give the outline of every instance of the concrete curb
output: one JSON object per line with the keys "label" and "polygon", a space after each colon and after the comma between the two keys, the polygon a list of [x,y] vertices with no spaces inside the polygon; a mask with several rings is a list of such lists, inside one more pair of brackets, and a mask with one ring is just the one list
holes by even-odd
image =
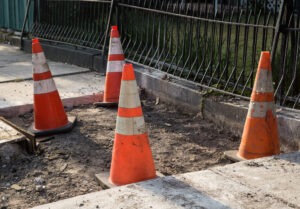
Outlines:
{"label": "concrete curb", "polygon": [[[212,121],[222,128],[228,129],[236,135],[241,136],[248,109],[248,101],[228,99],[222,98],[211,95],[207,95],[205,91],[198,86],[182,80],[168,77],[166,73],[150,69],[146,69],[135,65],[136,76],[138,84],[141,88],[145,89],[146,93],[158,97],[163,101],[176,105],[179,109],[192,111],[196,113],[200,113],[204,117]],[[281,143],[281,150],[285,152],[299,150],[300,148],[300,110],[277,107],[278,125]]]}
{"label": "concrete curb", "polygon": [[[57,61],[74,65],[99,71],[102,73],[105,73],[104,62],[101,51],[97,50],[83,48],[79,48],[72,46],[64,44],[55,44],[41,40],[41,44],[45,53],[45,55],[48,59],[53,61]],[[30,53],[31,53],[31,40],[27,39],[23,40],[24,51]]]}

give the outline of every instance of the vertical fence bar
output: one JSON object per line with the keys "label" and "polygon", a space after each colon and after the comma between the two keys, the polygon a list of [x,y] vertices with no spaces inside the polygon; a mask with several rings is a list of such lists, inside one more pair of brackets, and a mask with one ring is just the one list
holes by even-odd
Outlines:
{"label": "vertical fence bar", "polygon": [[28,0],[27,3],[26,11],[22,27],[20,41],[20,49],[22,50],[24,47],[23,39],[24,35],[24,33],[26,25],[28,19],[29,11],[31,3],[32,0]]}
{"label": "vertical fence bar", "polygon": [[107,39],[109,32],[110,26],[112,15],[112,14],[114,10],[115,2],[118,0],[111,0],[110,9],[109,14],[107,20],[107,25],[104,36],[103,52],[103,58],[105,57],[104,55],[106,54],[107,40]]}
{"label": "vertical fence bar", "polygon": [[275,32],[272,46],[271,51],[271,61],[273,61],[275,56],[276,50],[278,45],[278,41],[280,33],[280,28],[284,11],[286,0],[282,0],[282,2],[280,6],[278,15],[277,20],[275,27]]}

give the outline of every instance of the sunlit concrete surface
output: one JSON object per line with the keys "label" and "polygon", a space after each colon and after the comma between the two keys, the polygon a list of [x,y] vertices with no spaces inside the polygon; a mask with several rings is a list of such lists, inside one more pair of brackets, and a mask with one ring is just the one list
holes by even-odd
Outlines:
{"label": "sunlit concrete surface", "polygon": [[120,187],[116,187],[111,189],[88,194],[36,207],[33,209],[54,209],[77,208],[92,209],[96,208],[107,209],[147,209],[151,208],[156,209],[180,209],[184,208],[193,209],[217,209],[234,208],[238,209],[243,208],[248,209],[253,208],[257,209],[300,208],[300,152],[296,152],[278,156],[265,158],[233,164],[222,167],[216,167],[208,170],[165,177]]}
{"label": "sunlit concrete surface", "polygon": [[[31,54],[27,54],[21,51],[17,48],[9,45],[0,44],[0,114],[4,116],[12,116],[21,114],[32,109],[33,99],[32,63]],[[49,66],[55,81],[58,90],[65,106],[71,106],[96,102],[102,99],[105,77],[101,76],[99,73],[93,72],[87,69],[67,64],[48,61]]]}

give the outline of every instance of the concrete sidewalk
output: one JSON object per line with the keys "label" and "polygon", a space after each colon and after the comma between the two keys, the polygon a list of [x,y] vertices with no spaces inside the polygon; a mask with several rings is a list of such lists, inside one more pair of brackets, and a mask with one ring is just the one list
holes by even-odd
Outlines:
{"label": "concrete sidewalk", "polygon": [[179,175],[159,178],[147,181],[88,194],[36,207],[33,209],[73,209],[78,208],[93,209],[97,208],[106,209],[114,209],[118,208],[129,209],[147,209],[151,208],[158,209],[177,209],[181,208],[198,209],[242,208],[249,209],[271,209],[300,208],[300,151],[295,153],[287,154],[250,161],[246,161],[221,167],[216,167],[208,170],[183,174]]}
{"label": "concrete sidewalk", "polygon": [[[7,117],[12,117],[29,111],[32,109],[33,97],[32,65],[31,54],[27,54],[14,47],[8,45],[0,44],[0,93],[1,91],[0,100],[0,115]],[[88,69],[78,67],[66,64],[48,61],[49,66],[55,81],[58,90],[65,106],[70,107],[83,104],[91,103],[102,100],[102,94],[104,87],[104,77],[98,73],[89,71]]]}

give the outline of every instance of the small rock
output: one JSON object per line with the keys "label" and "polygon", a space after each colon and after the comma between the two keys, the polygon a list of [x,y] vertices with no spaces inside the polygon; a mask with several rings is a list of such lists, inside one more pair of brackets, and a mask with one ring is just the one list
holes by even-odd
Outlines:
{"label": "small rock", "polygon": [[164,123],[166,126],[170,127],[173,126],[169,123]]}
{"label": "small rock", "polygon": [[37,177],[34,179],[34,183],[37,185],[41,185],[45,183],[45,180],[41,177]]}
{"label": "small rock", "polygon": [[13,184],[13,186],[12,184],[10,188],[14,189],[14,190],[18,191],[22,190],[22,186],[21,188],[18,184]]}
{"label": "small rock", "polygon": [[57,155],[53,155],[55,156],[50,156],[46,158],[50,161],[53,161],[59,159],[59,156]]}
{"label": "small rock", "polygon": [[39,192],[44,190],[46,187],[41,185],[37,185],[35,188],[35,190]]}
{"label": "small rock", "polygon": [[166,74],[164,74],[161,79],[164,80],[166,80],[170,77]]}
{"label": "small rock", "polygon": [[62,155],[67,155],[66,151],[62,150],[59,150],[57,153],[57,154]]}
{"label": "small rock", "polygon": [[155,105],[158,105],[160,101],[160,98],[158,97],[156,97]]}
{"label": "small rock", "polygon": [[190,161],[194,162],[195,160],[196,162],[196,158],[197,157],[194,156],[190,157]]}
{"label": "small rock", "polygon": [[67,163],[65,164],[60,168],[60,172],[62,172],[67,168],[68,164]]}
{"label": "small rock", "polygon": [[33,171],[32,175],[34,176],[38,176],[42,174],[42,171],[38,170],[34,170],[36,171]]}
{"label": "small rock", "polygon": [[80,188],[79,190],[82,192],[87,192],[89,190],[86,188]]}

